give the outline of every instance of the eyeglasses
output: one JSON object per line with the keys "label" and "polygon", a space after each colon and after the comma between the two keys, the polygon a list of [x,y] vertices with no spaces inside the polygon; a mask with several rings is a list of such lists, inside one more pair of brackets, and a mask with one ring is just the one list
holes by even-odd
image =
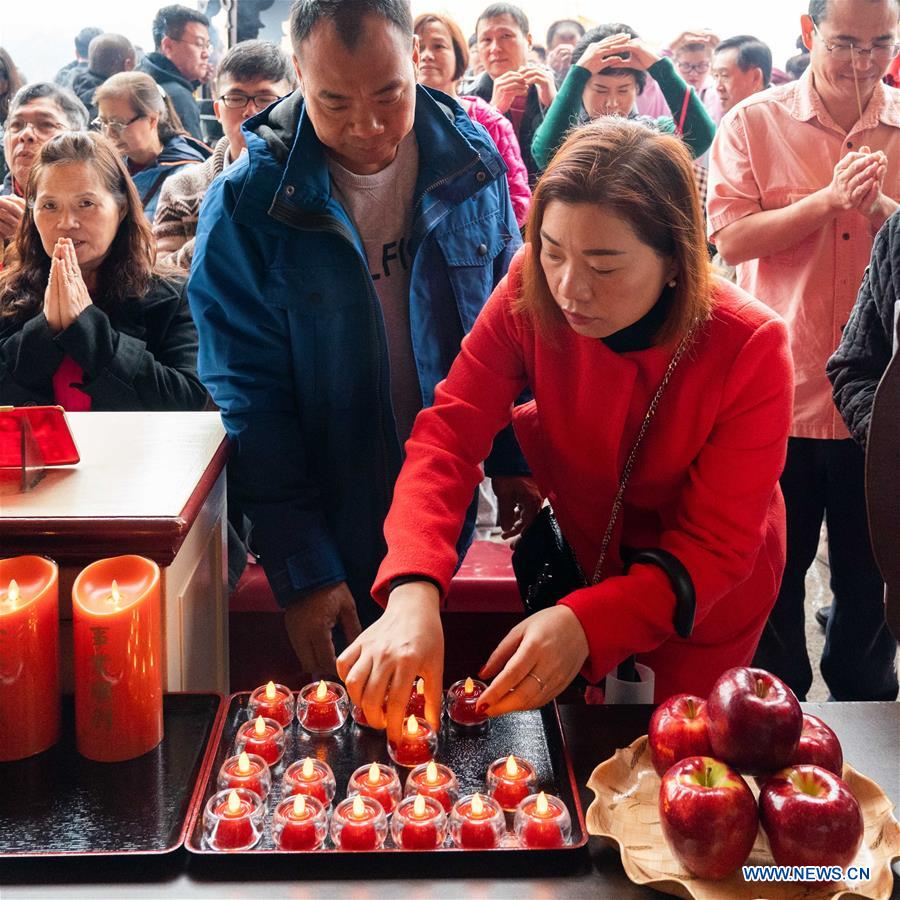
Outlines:
{"label": "eyeglasses", "polygon": [[677,66],[680,71],[685,74],[695,73],[700,74],[706,73],[710,67],[710,63],[706,61],[694,63],[682,62],[677,63]]}
{"label": "eyeglasses", "polygon": [[832,58],[839,62],[850,62],[856,57],[864,58],[869,57],[875,60],[886,62],[895,56],[900,48],[900,44],[893,42],[885,44],[877,44],[868,48],[862,48],[850,43],[829,43],[824,39],[815,23],[813,23],[814,32],[822,42],[828,52],[832,54]]}
{"label": "eyeglasses", "polygon": [[272,93],[264,93],[251,96],[241,93],[226,93],[217,98],[222,101],[226,107],[233,109],[242,109],[246,108],[247,104],[252,101],[257,110],[263,110],[276,101],[281,97]]}
{"label": "eyeglasses", "polygon": [[11,135],[16,136],[22,134],[29,126],[37,137],[47,139],[54,135],[56,132],[68,130],[70,126],[59,122],[47,120],[36,122],[14,118],[8,121],[6,125],[6,129]]}
{"label": "eyeglasses", "polygon": [[124,122],[97,117],[90,123],[96,130],[107,131],[116,136],[120,136],[124,131],[128,127],[140,119],[146,118],[146,114],[138,114],[128,121]]}
{"label": "eyeglasses", "polygon": [[173,41],[187,44],[194,47],[202,52],[203,51],[209,52],[213,49],[213,45],[211,41],[205,39],[199,38],[195,40],[189,40],[170,38]]}

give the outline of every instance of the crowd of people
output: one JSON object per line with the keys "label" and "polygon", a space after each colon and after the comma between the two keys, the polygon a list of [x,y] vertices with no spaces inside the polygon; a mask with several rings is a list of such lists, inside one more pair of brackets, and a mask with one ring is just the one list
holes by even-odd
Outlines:
{"label": "crowd of people", "polygon": [[[479,485],[490,479],[504,538],[539,527],[547,500],[578,563],[580,583],[503,636],[482,673],[494,680],[480,701],[493,714],[546,703],[581,675],[595,685],[633,654],[655,671],[658,697],[682,690],[703,695],[726,667],[754,662],[781,676],[804,699],[813,678],[804,633],[804,581],[826,523],[832,594],[820,669],[835,700],[897,698],[896,643],[885,625],[883,583],[873,560],[865,512],[864,451],[875,388],[897,345],[895,267],[900,248],[900,93],[896,94],[897,0],[809,0],[797,54],[780,72],[761,38],[689,29],[661,48],[624,23],[555,22],[538,48],[522,8],[492,2],[471,26],[438,11],[412,18],[407,0],[294,0],[290,20],[291,55],[266,40],[241,40],[212,64],[209,19],[184,5],[164,6],[153,20],[154,50],[144,54],[125,36],[86,27],[76,37],[76,57],[50,82],[28,82],[0,48],[0,109],[5,173],[0,199],[0,404],[59,404],[71,411],[219,408],[229,436],[230,576],[234,583],[250,549],[265,569],[303,672],[338,672],[369,720],[397,734],[412,678],[424,675],[429,716],[437,713],[444,652],[439,610],[453,573],[472,538]],[[220,138],[203,128],[197,96],[201,82],[212,89]],[[694,627],[677,621],[689,605]]]}

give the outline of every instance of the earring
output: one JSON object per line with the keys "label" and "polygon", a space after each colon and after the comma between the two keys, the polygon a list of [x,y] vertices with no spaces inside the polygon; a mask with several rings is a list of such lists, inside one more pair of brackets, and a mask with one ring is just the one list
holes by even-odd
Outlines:
{"label": "earring", "polygon": [[677,283],[677,279],[673,278],[667,282],[668,287],[672,288],[676,287]]}

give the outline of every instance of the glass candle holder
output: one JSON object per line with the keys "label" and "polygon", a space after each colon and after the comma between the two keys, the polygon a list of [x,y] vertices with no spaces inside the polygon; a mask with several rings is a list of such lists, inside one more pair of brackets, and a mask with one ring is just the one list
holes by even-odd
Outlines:
{"label": "glass candle holder", "polygon": [[316,798],[327,808],[332,803],[336,789],[336,782],[334,774],[328,763],[308,757],[303,760],[299,760],[291,764],[285,771],[282,778],[282,796],[286,798],[298,795],[303,795]]}
{"label": "glass candle holder", "polygon": [[336,806],[332,815],[331,826],[331,836],[336,848],[342,850],[366,851],[379,849],[383,846],[388,830],[387,817],[380,803],[372,798],[359,794],[347,798]]}
{"label": "glass candle holder", "polygon": [[460,798],[454,806],[449,819],[449,828],[451,837],[455,846],[464,849],[491,849],[499,846],[505,834],[506,828],[505,815],[499,804],[491,797],[477,793]]}
{"label": "glass candle holder", "polygon": [[425,708],[424,679],[420,677],[414,681],[412,689],[405,713],[405,716],[413,715],[419,718],[425,718]]}
{"label": "glass candle holder", "polygon": [[260,716],[240,726],[235,741],[235,752],[239,754],[244,751],[258,755],[271,767],[275,767],[282,759],[285,748],[285,736],[281,725],[276,721]]}
{"label": "glass candle holder", "polygon": [[368,728],[377,731],[384,730],[380,728],[376,728],[368,721],[362,708],[352,703],[351,712],[351,717],[354,722],[361,727]]}
{"label": "glass candle holder", "polygon": [[251,693],[248,703],[250,718],[254,719],[259,716],[275,720],[285,728],[289,727],[292,723],[295,715],[295,699],[291,690],[283,685],[269,681],[267,685],[259,687]]}
{"label": "glass candle holder", "polygon": [[243,788],[257,794],[264,801],[271,789],[271,775],[269,767],[265,760],[259,755],[243,752],[225,759],[220,769],[217,780],[217,790],[221,791],[234,788]]}
{"label": "glass candle holder", "polygon": [[434,728],[425,719],[409,716],[403,724],[399,743],[388,740],[388,753],[391,759],[398,765],[411,768],[434,758],[437,749],[438,735]]}
{"label": "glass candle holder", "polygon": [[552,849],[564,846],[571,840],[571,818],[566,806],[558,797],[541,792],[529,796],[520,803],[514,817],[513,830],[521,846],[531,849]]}
{"label": "glass candle holder", "polygon": [[495,760],[488,768],[486,782],[488,792],[505,811],[515,811],[521,801],[536,791],[537,781],[535,769],[529,761],[513,755]]}
{"label": "glass candle holder", "polygon": [[315,797],[298,794],[281,801],[274,810],[272,822],[272,834],[275,845],[281,850],[298,851],[308,851],[318,849],[322,844],[328,832],[327,807]]}
{"label": "glass candle holder", "polygon": [[387,815],[390,815],[401,799],[402,795],[401,785],[397,772],[393,767],[374,762],[369,765],[364,765],[356,769],[352,774],[348,782],[347,791],[348,796],[359,794],[378,800]]}
{"label": "glass candle holder", "polygon": [[405,785],[405,796],[420,794],[437,800],[448,815],[459,796],[459,786],[457,778],[449,767],[431,760],[427,763],[417,766],[410,772]]}
{"label": "glass candle holder", "polygon": [[488,688],[485,683],[476,679],[466,678],[451,685],[446,694],[446,705],[448,717],[456,727],[469,731],[481,732],[487,730],[490,726],[490,720],[487,713],[477,711],[477,704],[481,694]]}
{"label": "glass candle holder", "polygon": [[306,686],[300,690],[297,701],[297,717],[300,724],[305,730],[314,733],[329,733],[337,730],[343,726],[347,719],[350,711],[350,702],[344,687],[337,683],[323,680]]}
{"label": "glass candle holder", "polygon": [[211,849],[222,851],[233,851],[250,849],[257,843],[262,835],[265,810],[263,802],[257,793],[241,788],[218,791],[209,799],[204,809],[202,825],[203,839]]}
{"label": "glass candle holder", "polygon": [[398,848],[406,850],[433,850],[443,845],[447,832],[447,817],[443,807],[436,799],[420,794],[404,798],[395,808],[390,827],[393,842]]}

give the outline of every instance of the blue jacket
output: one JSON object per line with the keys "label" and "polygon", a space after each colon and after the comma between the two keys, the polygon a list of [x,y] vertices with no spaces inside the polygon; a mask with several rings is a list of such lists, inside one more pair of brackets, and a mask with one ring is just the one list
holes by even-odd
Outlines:
{"label": "blue jacket", "polygon": [[152,224],[163,183],[167,178],[186,165],[203,161],[209,157],[210,151],[201,143],[188,136],[175,134],[166,141],[160,154],[152,163],[132,177],[147,217]]}
{"label": "blue jacket", "polygon": [[[368,592],[385,549],[382,528],[402,459],[390,398],[387,347],[381,310],[358,233],[332,192],[326,157],[298,94],[291,95],[244,124],[247,152],[211,184],[201,209],[188,294],[200,337],[199,373],[220,408],[233,445],[230,475],[253,524],[253,541],[279,603],[346,579],[364,622],[378,615]],[[459,346],[521,242],[510,202],[503,162],[489,136],[449,97],[418,87],[414,127],[420,154],[410,246],[410,328],[424,406],[433,403],[435,385],[445,377]],[[528,471],[510,431],[498,436],[487,473],[514,474]],[[464,529],[460,546],[467,545],[471,535]]]}

